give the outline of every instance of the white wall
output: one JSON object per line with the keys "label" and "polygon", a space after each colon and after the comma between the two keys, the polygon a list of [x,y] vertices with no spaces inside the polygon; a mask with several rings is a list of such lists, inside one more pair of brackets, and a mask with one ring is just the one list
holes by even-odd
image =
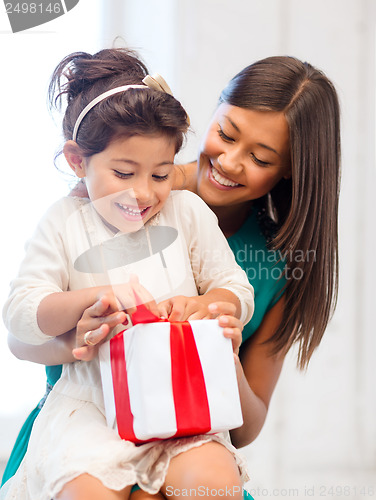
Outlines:
{"label": "white wall", "polygon": [[[0,300],[1,308],[8,294],[9,282],[16,275],[23,253],[24,243],[30,236],[41,216],[49,205],[61,196],[69,193],[69,180],[53,166],[54,155],[61,143],[59,115],[54,122],[47,109],[47,88],[51,74],[59,61],[69,53],[79,50],[95,51],[100,49],[99,36],[101,32],[101,0],[80,0],[79,4],[69,13],[47,24],[19,33],[12,34],[4,8],[0,9],[0,60],[1,68],[0,89],[1,111],[0,141],[1,169],[0,195],[1,247]],[[44,367],[17,360],[8,351],[6,339],[7,332],[1,320],[0,325],[0,462],[7,457],[22,422],[44,393],[45,382]],[[90,30],[84,29],[90,12]]]}
{"label": "white wall", "polygon": [[[376,373],[374,360],[376,349],[372,314],[375,306],[375,226],[372,188],[375,184],[375,0],[227,0],[121,0],[103,1],[103,12],[89,0],[81,0],[78,7],[87,19],[73,28],[62,20],[59,28],[51,23],[46,29],[20,35],[19,46],[15,42],[15,35],[0,33],[2,67],[18,68],[21,84],[9,75],[0,82],[2,97],[16,94],[17,113],[11,99],[7,97],[7,133],[2,152],[7,149],[5,183],[2,183],[1,200],[5,191],[15,194],[1,211],[2,222],[7,238],[11,228],[17,228],[17,240],[7,241],[8,254],[19,257],[21,240],[39,216],[29,208],[36,205],[36,197],[44,200],[38,211],[45,206],[46,190],[40,182],[47,174],[37,173],[36,167],[48,163],[51,172],[50,158],[42,158],[38,155],[49,147],[50,136],[37,134],[39,127],[34,120],[35,116],[47,123],[47,118],[41,117],[41,96],[36,106],[32,67],[49,72],[55,60],[72,50],[97,49],[96,34],[101,33],[103,45],[109,46],[117,35],[122,36],[128,45],[139,49],[152,71],[158,71],[164,76],[189,112],[194,130],[182,158],[194,159],[201,136],[215,107],[221,89],[236,72],[256,60],[270,55],[287,54],[306,60],[324,70],[337,86],[342,106],[343,178],[340,212],[340,294],[337,312],[307,372],[301,375],[295,368],[294,352],[289,355],[272,402],[267,423],[259,438],[246,449],[256,498],[309,498],[363,499],[369,496],[368,486],[375,487],[376,467]],[[29,385],[22,386],[35,367],[22,368],[6,351],[4,328],[1,328],[0,400],[7,403],[0,411],[0,424],[6,417],[13,420],[35,402],[40,394],[43,375],[37,380],[38,389],[32,392]],[[14,273],[16,262],[9,265],[5,259],[2,286]],[[8,443],[12,437],[4,425],[0,425],[7,440],[0,443]],[[17,393],[17,403],[7,404],[14,389]],[[21,140],[7,145],[16,132]],[[74,8],[68,15],[77,20]],[[49,180],[50,185],[57,183],[57,177]],[[48,199],[57,197],[48,190]],[[47,56],[47,46],[54,52]]]}

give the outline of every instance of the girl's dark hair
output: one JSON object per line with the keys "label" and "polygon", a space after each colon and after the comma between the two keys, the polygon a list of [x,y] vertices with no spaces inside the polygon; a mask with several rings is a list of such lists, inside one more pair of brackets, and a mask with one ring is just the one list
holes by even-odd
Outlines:
{"label": "girl's dark hair", "polygon": [[283,320],[278,330],[269,341],[275,344],[275,352],[288,349],[296,342],[300,343],[298,361],[301,368],[306,366],[314,350],[319,344],[337,302],[338,286],[338,207],[340,176],[340,118],[338,98],[334,86],[321,71],[292,57],[269,57],[247,67],[232,79],[221,95],[220,102],[247,109],[283,112],[288,122],[292,178],[287,180],[283,179],[265,196],[256,202],[275,221],[277,230],[271,245],[284,256],[286,278],[285,295],[286,305]]}
{"label": "girl's dark hair", "polygon": [[[115,139],[120,136],[128,137],[141,134],[163,134],[175,142],[177,153],[181,146],[188,127],[187,114],[179,102],[172,96],[164,92],[147,88],[147,89],[130,89],[106,98],[91,109],[84,118],[79,128],[76,141],[85,157],[101,152]],[[64,97],[67,105],[63,121],[63,131],[65,140],[72,139],[74,126],[78,116],[88,103],[104,92],[116,87],[131,84],[142,84],[142,80],[148,73],[147,68],[134,51],[122,48],[104,49],[93,55],[83,52],[76,52],[65,57],[54,70],[48,90],[50,106],[60,108]]]}

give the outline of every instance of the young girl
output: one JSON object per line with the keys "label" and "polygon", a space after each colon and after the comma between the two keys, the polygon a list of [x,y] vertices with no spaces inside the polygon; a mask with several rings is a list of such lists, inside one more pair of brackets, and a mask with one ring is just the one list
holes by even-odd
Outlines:
{"label": "young girl", "polygon": [[[85,180],[88,198],[68,197],[58,201],[45,214],[29,244],[17,278],[12,282],[10,295],[4,309],[4,319],[9,330],[23,342],[40,345],[78,326],[78,333],[85,341],[78,344],[77,357],[81,357],[80,346],[97,344],[98,338],[117,331],[134,307],[136,294],[155,307],[148,292],[131,276],[136,275],[158,301],[163,300],[159,310],[177,320],[209,317],[208,305],[214,301],[228,301],[236,316],[246,323],[253,313],[253,291],[243,270],[238,266],[213,214],[197,196],[188,192],[171,192],[175,157],[188,125],[187,114],[162,80],[147,76],[146,69],[133,52],[113,48],[95,54],[77,53],[66,57],[55,70],[50,87],[51,99],[57,88],[59,98],[65,95],[67,99],[63,128],[66,141],[63,151],[69,164],[78,177]],[[92,353],[90,361],[67,364],[35,423],[26,455],[9,488],[6,498],[27,499],[125,499],[129,497],[132,485],[137,484],[149,495],[168,490],[170,498],[179,497],[181,489],[201,487],[208,497],[221,490],[236,498],[241,498],[241,484],[247,477],[242,459],[224,435],[198,436],[136,446],[121,439],[105,422],[98,358]],[[144,256],[139,235],[147,239],[167,228],[174,237],[158,238],[158,252]],[[233,338],[234,352],[238,350],[240,339],[235,330],[227,333]]]}

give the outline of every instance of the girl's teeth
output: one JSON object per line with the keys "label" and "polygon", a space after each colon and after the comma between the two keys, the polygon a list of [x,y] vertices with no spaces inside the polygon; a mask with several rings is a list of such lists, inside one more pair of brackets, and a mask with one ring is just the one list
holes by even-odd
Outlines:
{"label": "girl's teeth", "polygon": [[122,204],[118,203],[118,206],[128,214],[132,216],[139,217],[147,210],[147,208],[141,209],[132,208]]}
{"label": "girl's teeth", "polygon": [[219,184],[230,187],[235,187],[241,185],[239,184],[234,182],[224,177],[212,166],[211,165],[211,170],[213,177]]}

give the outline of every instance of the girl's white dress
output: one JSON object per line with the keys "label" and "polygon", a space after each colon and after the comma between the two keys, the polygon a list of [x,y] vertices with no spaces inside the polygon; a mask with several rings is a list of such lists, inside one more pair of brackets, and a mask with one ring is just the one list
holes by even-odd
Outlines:
{"label": "girl's white dress", "polygon": [[[122,248],[120,233],[114,234],[103,222],[88,199],[66,197],[54,204],[45,215],[29,243],[18,276],[12,281],[10,296],[4,308],[4,320],[8,329],[22,341],[32,344],[48,342],[50,338],[40,331],[37,321],[37,308],[42,299],[51,293],[103,285],[125,283],[131,274],[137,274],[142,285],[149,290],[157,301],[176,295],[196,296],[218,287],[229,289],[239,297],[242,308],[241,321],[248,322],[253,312],[253,291],[243,270],[238,266],[214,215],[201,199],[191,192],[172,192],[162,211],[146,225],[146,234],[157,226],[175,228],[167,239],[163,239],[157,252],[150,247],[150,254],[147,258],[135,248]],[[115,430],[107,427],[105,417],[98,358],[90,362],[77,362],[64,365],[62,375],[50,394],[34,425],[27,453],[18,471],[2,491],[2,498],[21,500],[51,500],[67,482],[84,473],[93,475],[109,488],[119,490],[127,485],[136,484],[149,493],[157,493],[164,482],[171,458],[184,451],[212,440],[218,441],[233,453],[244,480],[248,479],[244,461],[225,435],[206,435],[155,442],[137,446],[120,438]],[[125,265],[119,265],[118,253],[123,251]],[[117,257],[111,260],[111,247]],[[172,241],[171,234],[177,237]]]}

